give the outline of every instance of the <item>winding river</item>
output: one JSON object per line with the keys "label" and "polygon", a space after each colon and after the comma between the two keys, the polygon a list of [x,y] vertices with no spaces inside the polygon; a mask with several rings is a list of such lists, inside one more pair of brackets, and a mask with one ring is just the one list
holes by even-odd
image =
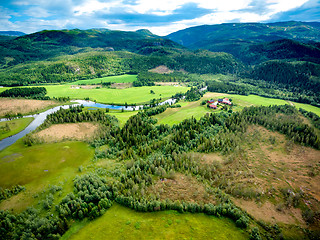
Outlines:
{"label": "winding river", "polygon": [[[48,115],[53,113],[59,110],[60,108],[67,109],[71,106],[77,106],[82,105],[86,107],[107,108],[116,110],[120,110],[122,109],[130,111],[134,110],[143,109],[143,105],[137,106],[127,106],[109,105],[83,100],[72,100],[76,104],[70,105],[63,105],[55,107],[41,113],[32,115],[23,116],[24,118],[29,117],[33,117],[34,119],[24,130],[14,135],[4,139],[0,141],[0,151],[13,144],[19,139],[23,137],[27,134],[34,130],[43,123]],[[176,99],[169,99],[160,103],[159,104],[159,105],[168,104],[174,104],[176,101]],[[8,119],[2,118],[4,119],[0,119],[1,122],[10,120]]]}

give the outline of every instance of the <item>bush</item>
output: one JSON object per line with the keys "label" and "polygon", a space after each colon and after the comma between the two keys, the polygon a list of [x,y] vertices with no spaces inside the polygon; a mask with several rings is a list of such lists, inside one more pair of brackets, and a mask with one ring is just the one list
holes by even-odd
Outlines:
{"label": "bush", "polygon": [[260,235],[259,230],[257,227],[255,227],[251,229],[250,240],[260,240],[262,239]]}
{"label": "bush", "polygon": [[243,216],[241,216],[236,222],[237,227],[243,228],[247,228],[249,223],[249,219],[247,217]]}

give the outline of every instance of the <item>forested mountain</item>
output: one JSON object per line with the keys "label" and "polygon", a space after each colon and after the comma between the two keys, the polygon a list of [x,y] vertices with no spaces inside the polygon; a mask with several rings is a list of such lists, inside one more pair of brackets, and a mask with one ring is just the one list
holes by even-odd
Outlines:
{"label": "forested mountain", "polygon": [[47,30],[27,35],[3,42],[0,42],[0,64],[5,67],[7,66],[11,66],[28,61],[44,60],[56,56],[74,54],[81,52],[86,52],[94,50],[113,51],[125,51],[147,53],[157,52],[161,46],[167,48],[167,51],[184,48],[182,46],[170,40],[161,38],[145,30],[140,30],[135,32],[113,31],[106,29],[96,29],[84,30],[74,29],[72,30]]}
{"label": "forested mountain", "polygon": [[236,57],[246,63],[253,64],[260,63],[267,60],[276,59],[289,59],[318,61],[319,55],[319,46],[316,42],[320,42],[320,23],[316,23],[293,22],[285,22],[265,24],[261,23],[241,23],[213,25],[206,25],[189,28],[168,35],[167,38],[177,42],[191,49],[207,49],[216,52],[228,52]]}
{"label": "forested mountain", "polygon": [[180,45],[170,40],[159,37],[144,29],[135,32],[113,31],[105,29],[80,30],[76,29],[75,30],[49,31],[44,31],[12,39],[0,41],[0,70],[0,84],[6,86],[11,86],[43,83],[68,82],[80,79],[84,79],[104,76],[117,75],[127,73],[138,73],[152,69],[160,65],[164,65],[173,70],[182,71],[200,74],[215,73],[232,74],[243,70],[243,64],[239,63],[232,55],[225,53],[215,53],[205,50],[191,51]]}

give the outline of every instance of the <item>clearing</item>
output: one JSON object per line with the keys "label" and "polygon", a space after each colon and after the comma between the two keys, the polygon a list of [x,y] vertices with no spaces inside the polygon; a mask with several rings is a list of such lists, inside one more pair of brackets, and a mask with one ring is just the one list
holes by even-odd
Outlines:
{"label": "clearing", "polygon": [[96,124],[91,123],[87,122],[83,122],[81,123],[73,123],[55,124],[35,134],[34,133],[34,137],[41,139],[41,141],[46,142],[55,142],[67,140],[87,140],[93,138],[95,134],[98,129],[98,125]]}
{"label": "clearing", "polygon": [[35,119],[31,117],[29,118],[23,118],[15,119],[10,121],[0,122],[0,140],[16,134],[25,129],[25,128]]}
{"label": "clearing", "polygon": [[7,114],[15,114],[20,113],[24,115],[31,113],[39,112],[40,110],[44,110],[48,108],[48,107],[52,107],[58,105],[58,103],[54,101],[37,100],[25,99],[4,98],[3,98],[0,98],[0,117],[2,117],[6,115]]}
{"label": "clearing", "polygon": [[168,67],[164,65],[161,65],[153,69],[149,70],[149,72],[157,73],[162,74],[169,74],[174,72],[174,71],[169,69]]}
{"label": "clearing", "polygon": [[185,239],[187,235],[189,239],[211,239],[232,240],[248,239],[248,234],[236,227],[234,223],[230,219],[213,217],[202,214],[180,213],[173,211],[164,211],[148,213],[137,212],[117,204],[114,204],[104,215],[93,221],[89,222],[85,222],[75,223],[67,233],[61,238],[64,240],[68,239],[72,240],[93,239],[97,240],[104,239]]}
{"label": "clearing", "polygon": [[[220,178],[216,179],[216,185],[225,185],[225,191],[233,196],[235,203],[250,214],[256,219],[271,223],[279,223],[288,224],[305,225],[302,215],[302,210],[307,207],[319,212],[320,190],[319,184],[320,180],[320,151],[293,143],[282,134],[276,132],[272,132],[260,126],[252,125],[243,136],[242,146],[243,150],[225,157],[226,161],[221,166],[219,173]],[[204,153],[205,159],[209,160],[217,161],[217,156]],[[293,200],[294,195],[297,200]]]}
{"label": "clearing", "polygon": [[68,85],[84,85],[95,84],[99,84],[107,82],[120,83],[131,83],[137,79],[137,75],[132,75],[124,74],[126,75],[115,76],[111,76],[99,78],[83,80],[79,80],[74,82],[68,83]]}
{"label": "clearing", "polygon": [[206,107],[206,105],[200,105],[201,101],[200,99],[199,101],[191,102],[179,102],[177,103],[181,105],[181,108],[170,108],[166,109],[166,111],[160,114],[153,116],[158,120],[158,124],[166,124],[170,125],[177,124],[184,120],[185,119],[193,117],[197,119],[199,119],[205,115],[207,113],[211,113],[214,111]]}
{"label": "clearing", "polygon": [[206,191],[204,186],[193,177],[184,175],[180,173],[175,173],[172,178],[166,178],[160,179],[154,184],[149,187],[148,192],[152,195],[157,196],[161,200],[169,199],[173,201],[180,200],[178,201],[195,202],[211,203],[216,204]]}

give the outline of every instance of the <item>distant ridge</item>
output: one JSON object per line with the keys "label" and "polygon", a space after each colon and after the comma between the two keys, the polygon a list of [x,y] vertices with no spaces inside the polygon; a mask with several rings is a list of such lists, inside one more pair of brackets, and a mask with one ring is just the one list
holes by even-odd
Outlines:
{"label": "distant ridge", "polygon": [[231,54],[245,63],[254,64],[259,63],[263,61],[275,59],[289,59],[304,60],[318,62],[319,56],[320,26],[320,22],[299,22],[292,21],[288,22],[266,23],[228,23],[217,25],[205,25],[188,28],[168,35],[165,37],[191,49],[206,49],[215,52],[226,52]]}
{"label": "distant ridge", "polygon": [[291,21],[289,22],[263,23],[225,23],[217,25],[204,25],[188,28],[170,34],[165,37],[185,46],[195,48],[202,45],[206,42],[213,42],[226,40],[241,41],[245,41],[253,43],[272,41],[283,39],[293,39],[299,41],[311,41],[320,42],[320,22],[299,22]]}
{"label": "distant ridge", "polygon": [[0,35],[5,36],[14,36],[18,37],[21,36],[26,35],[25,33],[17,31],[0,31]]}

